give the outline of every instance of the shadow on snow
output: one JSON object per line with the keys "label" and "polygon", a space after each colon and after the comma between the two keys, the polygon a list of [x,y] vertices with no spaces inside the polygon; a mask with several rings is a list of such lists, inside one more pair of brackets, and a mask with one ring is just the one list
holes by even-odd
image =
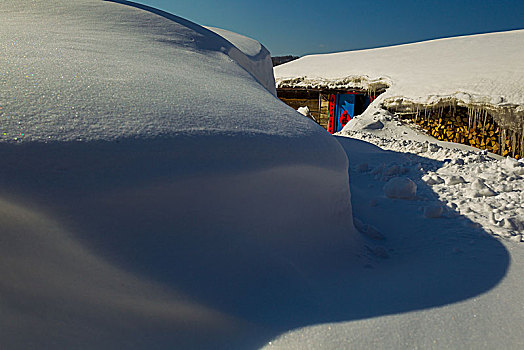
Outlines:
{"label": "shadow on snow", "polygon": [[[488,235],[467,219],[459,216],[435,219],[425,219],[419,208],[428,200],[435,200],[435,195],[419,180],[423,173],[411,171],[407,175],[419,184],[418,192],[422,198],[412,201],[385,199],[382,190],[383,182],[371,180],[369,173],[351,172],[352,203],[354,215],[366,223],[374,225],[386,238],[380,241],[359,237],[360,249],[343,243],[328,256],[310,254],[299,258],[282,255],[286,250],[279,251],[279,233],[257,227],[264,213],[251,222],[234,217],[213,216],[211,206],[209,222],[206,213],[196,213],[192,203],[186,208],[170,206],[173,198],[161,194],[173,172],[181,171],[166,156],[176,145],[166,144],[165,153],[152,146],[152,152],[132,153],[125,146],[85,144],[67,146],[39,145],[7,145],[2,148],[3,166],[0,176],[4,199],[23,192],[27,201],[17,198],[26,208],[45,208],[45,215],[62,224],[79,245],[46,255],[44,248],[52,234],[35,236],[35,254],[44,262],[58,260],[55,274],[63,278],[56,291],[75,283],[83,290],[78,298],[67,302],[71,295],[65,296],[60,302],[36,299],[30,308],[47,322],[53,317],[70,319],[69,326],[75,328],[74,339],[87,345],[113,347],[124,343],[131,348],[171,348],[175,343],[178,348],[249,348],[261,346],[283,333],[301,327],[323,323],[354,320],[429,308],[462,301],[490,290],[504,277],[510,261],[508,253],[501,243]],[[346,138],[337,138],[348,154],[352,165],[363,163],[378,164],[384,161],[401,164],[409,161],[438,169],[441,163],[412,155],[386,151],[365,142]],[[141,280],[150,281],[191,301],[186,308],[173,308],[173,317],[151,313],[152,305],[140,307],[127,301],[156,298]],[[190,320],[185,316],[175,317],[195,303],[223,314],[230,324],[223,330],[210,333],[206,322]],[[64,342],[55,332],[61,327],[43,332],[40,328],[32,333],[41,344],[51,341],[66,346],[77,344]],[[12,293],[2,286],[2,295],[24,310],[29,308],[20,292]],[[98,291],[93,300],[96,309],[113,297],[112,307],[97,314],[84,301],[94,289]],[[126,283],[112,287],[114,276],[129,274],[139,279],[135,288]],[[274,245],[263,247],[259,243],[264,241],[245,236],[243,230],[275,239]],[[123,189],[147,188],[126,198]],[[258,198],[246,198],[246,206],[257,205]],[[199,190],[201,203],[206,203],[203,184]],[[72,257],[62,260],[55,257],[68,253]],[[86,252],[94,252],[95,257],[85,260]],[[139,309],[134,314],[127,314],[129,307]],[[159,311],[170,303],[158,302]],[[68,270],[70,263],[78,269],[75,273]],[[58,237],[53,245],[59,245],[65,239]],[[52,312],[41,305],[54,304]],[[76,328],[90,330],[78,334]],[[150,158],[151,153],[159,155],[159,159]],[[165,301],[179,298],[167,295]],[[264,221],[271,227],[271,216]],[[29,284],[32,291],[41,288]],[[77,281],[80,273],[85,281]],[[199,314],[189,310],[188,315]],[[307,225],[308,218],[301,218]]]}

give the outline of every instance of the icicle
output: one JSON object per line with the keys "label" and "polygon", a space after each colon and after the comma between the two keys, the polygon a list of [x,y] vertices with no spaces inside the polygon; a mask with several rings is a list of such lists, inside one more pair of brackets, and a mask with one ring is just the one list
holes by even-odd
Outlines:
{"label": "icicle", "polygon": [[515,157],[516,145],[517,141],[516,140],[516,134],[513,130],[512,132],[511,139],[512,155],[513,159]]}
{"label": "icicle", "polygon": [[500,138],[501,141],[500,142],[501,145],[500,146],[501,155],[505,155],[504,154],[506,143],[506,130],[502,125],[501,127],[502,129],[500,135],[501,135]]}
{"label": "icicle", "polygon": [[467,109],[468,113],[468,139],[471,133],[472,116],[471,114],[472,112],[470,107],[468,105]]}
{"label": "icicle", "polygon": [[524,157],[524,126],[523,126],[521,135],[520,146],[520,155],[523,159]]}
{"label": "icicle", "polygon": [[474,120],[475,128],[477,128],[478,120],[478,109],[479,108],[475,107],[474,112]]}

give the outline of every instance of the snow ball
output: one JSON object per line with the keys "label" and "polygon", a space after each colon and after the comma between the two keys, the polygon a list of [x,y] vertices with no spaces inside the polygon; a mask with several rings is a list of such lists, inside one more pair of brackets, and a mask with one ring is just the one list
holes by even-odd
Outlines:
{"label": "snow ball", "polygon": [[309,108],[306,106],[302,107],[299,107],[297,110],[297,112],[315,121],[315,120],[311,113],[310,112]]}
{"label": "snow ball", "polygon": [[487,186],[483,179],[477,179],[471,183],[471,187],[473,190],[477,190],[477,192],[483,193],[487,193],[483,195],[485,196],[494,196],[495,194],[492,189]]}
{"label": "snow ball", "polygon": [[461,176],[455,175],[451,175],[445,179],[445,184],[449,186],[449,185],[453,185],[465,183],[465,181],[463,177]]}
{"label": "snow ball", "polygon": [[415,198],[417,189],[417,185],[410,179],[406,177],[396,177],[391,179],[385,184],[383,188],[385,195],[389,198],[407,199],[411,199]]}
{"label": "snow ball", "polygon": [[442,147],[441,147],[436,144],[432,143],[430,144],[429,145],[429,151],[431,152],[435,152],[439,151]]}
{"label": "snow ball", "polygon": [[422,180],[427,184],[431,186],[434,185],[444,183],[444,181],[440,176],[436,175],[431,175],[427,174],[422,177]]}
{"label": "snow ball", "polygon": [[296,111],[303,115],[307,117],[310,112],[309,108],[306,106],[302,107],[299,107]]}
{"label": "snow ball", "polygon": [[441,204],[433,204],[435,205],[431,205],[424,208],[424,216],[428,218],[438,218],[442,216],[443,212],[443,208]]}

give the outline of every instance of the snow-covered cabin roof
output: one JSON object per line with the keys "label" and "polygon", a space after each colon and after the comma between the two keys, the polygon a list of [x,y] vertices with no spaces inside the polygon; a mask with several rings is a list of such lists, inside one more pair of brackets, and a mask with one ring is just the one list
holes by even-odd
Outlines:
{"label": "snow-covered cabin roof", "polygon": [[275,68],[277,87],[304,86],[329,87],[328,86],[366,88],[372,90],[378,87],[389,86],[385,94],[380,97],[380,101],[388,107],[403,108],[422,108],[430,106],[447,105],[455,103],[472,107],[487,108],[497,114],[511,114],[510,119],[519,116],[520,127],[524,127],[524,30],[511,31],[441,39],[395,46],[372,49],[307,56]]}

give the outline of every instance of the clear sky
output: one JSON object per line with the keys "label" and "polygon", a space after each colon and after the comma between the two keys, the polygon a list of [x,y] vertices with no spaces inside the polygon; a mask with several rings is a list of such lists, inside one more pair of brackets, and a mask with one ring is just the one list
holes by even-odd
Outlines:
{"label": "clear sky", "polygon": [[230,30],[256,39],[264,44],[274,56],[291,54],[300,56],[306,54],[332,52],[377,47],[444,37],[524,28],[524,0],[389,0],[354,0],[340,1],[296,0],[256,0],[134,0],[141,3],[164,10],[202,25],[207,25]]}

